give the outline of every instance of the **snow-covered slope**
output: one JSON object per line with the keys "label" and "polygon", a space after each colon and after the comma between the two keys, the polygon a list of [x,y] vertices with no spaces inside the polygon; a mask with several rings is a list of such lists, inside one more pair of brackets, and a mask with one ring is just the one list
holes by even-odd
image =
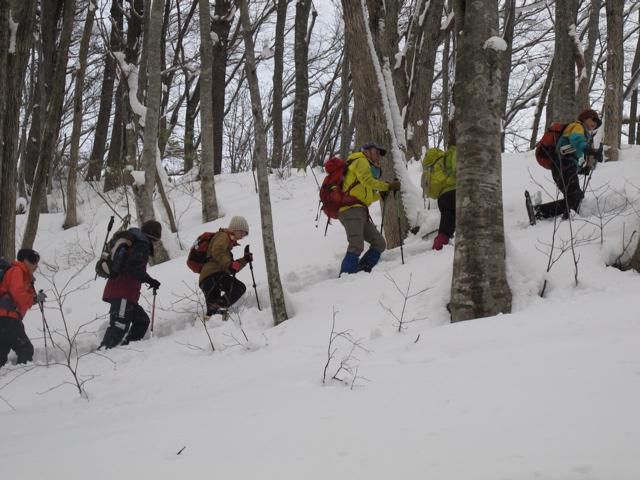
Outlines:
{"label": "snow-covered slope", "polygon": [[[513,314],[450,325],[446,311],[454,247],[434,253],[420,234],[406,240],[402,266],[400,249],[385,252],[375,272],[336,279],[346,243],[341,225],[332,225],[324,237],[325,218],[316,227],[317,187],[311,174],[270,180],[280,267],[290,320],[272,328],[262,248],[257,195],[250,174],[219,176],[216,187],[225,218],[200,226],[199,190],[186,180],[171,191],[180,228],[179,236],[164,235],[173,260],[149,270],[162,283],[157,301],[154,337],[100,354],[92,354],[106,326],[106,305],[100,301],[104,280],[93,281],[93,264],[105,236],[110,211],[89,187],[82,190],[83,225],[63,232],[61,214],[43,215],[36,246],[47,264],[37,275],[37,286],[49,292],[46,315],[51,330],[63,332],[61,311],[73,331],[78,330],[79,368],[89,399],[79,397],[68,370],[56,364],[47,368],[40,313],[35,309],[28,313],[25,325],[36,348],[35,365],[0,369],[1,478],[38,479],[176,478],[289,479],[363,478],[510,479],[639,479],[640,416],[636,413],[640,400],[640,322],[634,302],[640,287],[639,275],[608,267],[620,254],[639,224],[640,149],[625,149],[621,163],[601,165],[594,174],[581,213],[571,224],[578,243],[578,286],[571,250],[565,251],[546,274],[554,223],[548,220],[530,228],[524,208],[523,189],[555,191],[550,179],[529,154],[503,157],[505,225],[509,282],[513,292]],[[209,321],[214,353],[198,314],[197,278],[185,266],[186,249],[201,231],[221,228],[235,214],[245,215],[251,226],[248,242],[255,253],[255,275],[262,312],[258,308],[248,268],[238,275],[250,288],[230,322]],[[423,233],[437,227],[437,211],[433,205],[420,216]],[[335,318],[335,332],[345,332],[333,342],[334,357],[327,368],[330,332]],[[556,235],[556,246],[569,239],[569,222],[561,222]],[[348,371],[338,372],[345,382],[330,380],[349,353]],[[402,333],[393,314],[400,316],[405,300],[401,292],[408,292]],[[67,295],[60,309],[55,306],[53,286]],[[48,345],[48,360],[65,360]],[[113,197],[121,214],[125,199]],[[547,278],[546,298],[537,296]],[[417,185],[419,165],[410,168]],[[637,234],[626,252],[635,248]],[[20,232],[26,219],[17,219]],[[371,210],[379,222],[379,209]]]}

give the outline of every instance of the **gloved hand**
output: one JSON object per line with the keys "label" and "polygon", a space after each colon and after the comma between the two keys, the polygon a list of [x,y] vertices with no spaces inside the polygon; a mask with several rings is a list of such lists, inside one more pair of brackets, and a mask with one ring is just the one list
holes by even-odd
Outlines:
{"label": "gloved hand", "polygon": [[243,257],[246,262],[249,263],[253,261],[253,254],[251,253],[249,249],[249,245],[246,245],[244,249],[244,255]]}
{"label": "gloved hand", "polygon": [[35,301],[39,304],[43,304],[45,301],[47,297],[43,290],[41,290],[43,289],[39,290],[35,296]]}
{"label": "gloved hand", "polygon": [[232,262],[230,266],[230,270],[234,273],[235,273],[239,272],[242,267],[242,264],[237,260],[236,260]]}
{"label": "gloved hand", "polygon": [[146,283],[150,286],[148,287],[154,290],[157,290],[160,286],[161,285],[159,281],[155,279],[150,277],[147,281]]}
{"label": "gloved hand", "polygon": [[389,191],[396,191],[400,190],[401,184],[399,180],[396,179],[388,183],[389,187]]}

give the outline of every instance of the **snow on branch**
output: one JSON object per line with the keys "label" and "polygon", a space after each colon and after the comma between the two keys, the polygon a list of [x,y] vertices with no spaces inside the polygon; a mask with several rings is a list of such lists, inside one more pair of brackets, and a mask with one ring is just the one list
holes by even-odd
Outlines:
{"label": "snow on branch", "polygon": [[124,52],[114,52],[113,55],[118,62],[121,70],[127,79],[127,81],[129,92],[129,102],[132,110],[139,118],[139,123],[143,128],[145,125],[146,111],[147,111],[146,107],[140,102],[137,96],[138,86],[138,66],[134,64],[130,64],[126,62]]}

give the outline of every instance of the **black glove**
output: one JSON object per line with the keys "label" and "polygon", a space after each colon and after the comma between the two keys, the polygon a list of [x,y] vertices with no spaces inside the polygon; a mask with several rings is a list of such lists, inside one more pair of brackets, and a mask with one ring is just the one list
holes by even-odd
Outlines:
{"label": "black glove", "polygon": [[148,284],[150,289],[156,290],[160,287],[161,283],[157,280],[153,278],[149,277],[149,278],[146,283]]}
{"label": "black glove", "polygon": [[35,301],[39,304],[43,304],[45,301],[47,297],[43,290],[41,288],[35,296]]}
{"label": "black glove", "polygon": [[401,185],[400,181],[396,179],[388,183],[389,187],[389,191],[396,191],[400,190]]}
{"label": "black glove", "polygon": [[243,257],[246,262],[249,263],[253,261],[253,254],[251,253],[249,249],[249,245],[246,245],[244,249],[244,255]]}

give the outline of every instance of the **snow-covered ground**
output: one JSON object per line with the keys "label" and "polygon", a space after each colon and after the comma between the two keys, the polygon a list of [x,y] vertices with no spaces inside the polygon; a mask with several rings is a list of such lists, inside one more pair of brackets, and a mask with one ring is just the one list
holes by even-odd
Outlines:
{"label": "snow-covered ground", "polygon": [[[185,179],[171,192],[181,233],[163,238],[174,259],[149,270],[162,283],[157,300],[154,338],[94,355],[107,323],[107,305],[100,301],[104,280],[93,281],[93,265],[105,236],[110,210],[90,188],[81,188],[83,225],[63,232],[63,214],[43,215],[35,247],[43,256],[36,286],[47,290],[46,318],[53,332],[63,332],[62,312],[73,333],[78,329],[79,370],[89,399],[80,398],[66,367],[44,363],[64,360],[61,352],[45,351],[40,312],[35,308],[26,315],[26,329],[36,348],[35,365],[0,369],[0,469],[3,479],[223,478],[236,479],[385,479],[395,478],[548,480],[640,479],[640,320],[634,300],[640,290],[639,274],[610,268],[639,225],[640,148],[629,148],[618,163],[599,165],[580,213],[571,224],[578,243],[578,286],[571,250],[566,250],[546,274],[553,221],[528,226],[522,190],[556,192],[546,171],[537,166],[531,154],[504,156],[503,165],[508,277],[513,294],[513,313],[450,325],[446,309],[451,281],[452,245],[434,253],[419,233],[405,241],[403,266],[400,249],[385,252],[375,272],[336,279],[346,243],[341,225],[332,225],[324,237],[325,218],[316,226],[317,188],[313,176],[293,173],[288,179],[271,178],[275,234],[289,320],[276,328],[272,326],[262,247],[257,194],[250,174],[218,176],[216,187],[225,218],[201,226],[199,189]],[[207,325],[216,350],[212,352],[203,324],[198,320],[197,278],[185,266],[186,250],[199,233],[225,226],[232,215],[245,215],[251,226],[248,242],[255,255],[255,275],[262,312],[258,310],[249,269],[238,274],[249,289],[230,322],[213,319]],[[436,228],[438,215],[433,206],[420,215],[423,233]],[[345,382],[330,380],[355,343],[356,348],[348,362],[355,377],[344,370],[338,374]],[[323,382],[333,318],[336,332],[345,332],[331,344],[335,351]],[[569,222],[560,222],[555,246],[569,240]],[[407,300],[402,333],[391,312],[401,315],[406,290],[412,297]],[[57,308],[52,284],[63,294],[62,306]],[[409,167],[417,186],[420,176],[418,164]],[[124,199],[114,195],[119,214],[124,213]],[[152,296],[146,290],[140,304],[148,306]],[[537,296],[547,278],[546,298]],[[20,216],[17,231],[23,230],[25,218]],[[636,247],[636,234],[625,256]],[[379,208],[371,209],[379,223]]]}

